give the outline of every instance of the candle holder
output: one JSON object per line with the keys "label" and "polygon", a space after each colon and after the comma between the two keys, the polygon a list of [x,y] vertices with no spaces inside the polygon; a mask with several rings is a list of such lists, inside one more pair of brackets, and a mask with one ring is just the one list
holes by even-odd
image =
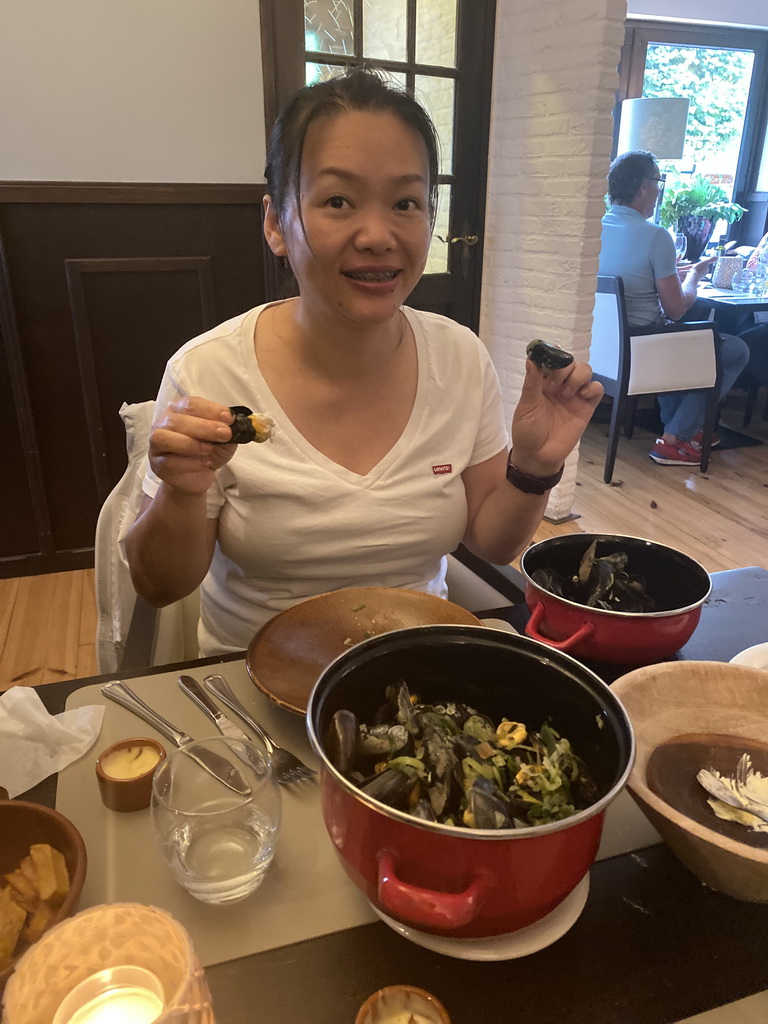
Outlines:
{"label": "candle holder", "polygon": [[107,969],[130,965],[150,971],[162,985],[164,1008],[153,1024],[215,1024],[210,994],[201,966],[187,931],[165,911],[140,904],[127,903],[97,906],[83,911],[48,931],[20,960],[6,987],[3,1008],[3,1024],[38,1024],[51,1022],[64,999],[85,980]]}

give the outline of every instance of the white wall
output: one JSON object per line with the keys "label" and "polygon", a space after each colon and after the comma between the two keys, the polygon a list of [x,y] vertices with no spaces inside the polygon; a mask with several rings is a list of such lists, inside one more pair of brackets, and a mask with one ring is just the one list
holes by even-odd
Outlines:
{"label": "white wall", "polygon": [[[578,4],[542,3],[538,0],[498,0],[480,333],[497,367],[509,419],[522,384],[526,344],[537,336],[561,345],[585,360],[589,350],[606,176],[609,165],[613,130],[612,110],[618,82],[617,64],[623,39],[626,0],[579,0]],[[563,481],[551,493],[546,513],[555,519],[568,515],[574,495],[577,455],[569,459]]]}
{"label": "white wall", "polygon": [[265,148],[262,74],[258,0],[0,0],[0,180],[27,180],[250,183],[263,180]]}
{"label": "white wall", "polygon": [[756,27],[768,27],[768,0],[731,0],[727,3],[722,0],[698,0],[694,3],[689,0],[628,0],[628,16],[650,16],[678,21],[683,20],[691,20],[724,24],[732,24]]}

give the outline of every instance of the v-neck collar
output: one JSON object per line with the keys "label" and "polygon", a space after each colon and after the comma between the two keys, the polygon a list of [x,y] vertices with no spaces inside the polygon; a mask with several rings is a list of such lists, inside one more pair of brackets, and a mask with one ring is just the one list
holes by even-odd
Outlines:
{"label": "v-neck collar", "polygon": [[408,307],[400,307],[415,337],[417,360],[417,386],[413,406],[407,422],[399,438],[377,464],[365,475],[357,474],[329,458],[315,448],[298,430],[284,411],[262,374],[256,355],[254,341],[258,319],[266,309],[278,303],[270,303],[253,310],[243,323],[244,363],[253,375],[258,392],[265,397],[265,411],[275,418],[280,430],[302,455],[337,478],[362,488],[368,488],[378,482],[399,458],[402,452],[410,448],[412,440],[417,432],[426,406],[429,376],[425,341],[419,320]]}

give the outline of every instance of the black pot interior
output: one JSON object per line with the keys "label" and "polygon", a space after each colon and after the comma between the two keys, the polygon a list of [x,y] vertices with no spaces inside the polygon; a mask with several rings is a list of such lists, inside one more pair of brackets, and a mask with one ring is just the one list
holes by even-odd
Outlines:
{"label": "black pot interior", "polygon": [[545,721],[570,741],[573,749],[589,766],[602,794],[607,793],[620,778],[632,753],[632,733],[620,704],[604,684],[585,667],[557,651],[517,635],[476,627],[452,626],[423,626],[382,635],[351,649],[329,667],[320,678],[310,699],[308,717],[322,745],[334,712],[343,708],[352,710],[360,722],[370,723],[379,707],[385,703],[385,687],[401,679],[425,703],[464,702],[498,723],[504,717],[524,723],[537,732]]}
{"label": "black pot interior", "polygon": [[531,547],[522,557],[521,564],[524,571],[529,577],[538,569],[549,569],[566,578],[576,575],[581,559],[594,539],[598,539],[596,557],[623,551],[628,555],[627,571],[630,575],[640,577],[645,583],[646,592],[655,600],[655,612],[672,611],[689,607],[703,601],[712,585],[709,576],[701,566],[687,555],[644,539],[618,536],[602,536],[597,538],[593,535],[583,534],[552,538]]}

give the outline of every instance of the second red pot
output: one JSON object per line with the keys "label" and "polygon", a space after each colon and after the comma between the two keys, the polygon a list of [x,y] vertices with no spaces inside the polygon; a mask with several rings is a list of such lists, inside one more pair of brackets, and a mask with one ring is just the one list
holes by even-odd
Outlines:
{"label": "second red pot", "polygon": [[[532,614],[525,630],[529,636],[577,657],[629,665],[643,665],[668,658],[687,643],[699,622],[702,607],[711,590],[711,580],[705,569],[694,559],[670,547],[646,539],[617,535],[575,534],[551,538],[532,545],[521,558],[521,569],[526,580],[526,601]],[[582,557],[594,540],[598,540],[596,555],[601,556],[620,550],[628,554],[627,571],[643,579],[648,593],[656,601],[656,611],[631,613],[591,608],[549,592],[533,580],[533,574],[539,569],[549,569],[566,578],[576,575]]]}

